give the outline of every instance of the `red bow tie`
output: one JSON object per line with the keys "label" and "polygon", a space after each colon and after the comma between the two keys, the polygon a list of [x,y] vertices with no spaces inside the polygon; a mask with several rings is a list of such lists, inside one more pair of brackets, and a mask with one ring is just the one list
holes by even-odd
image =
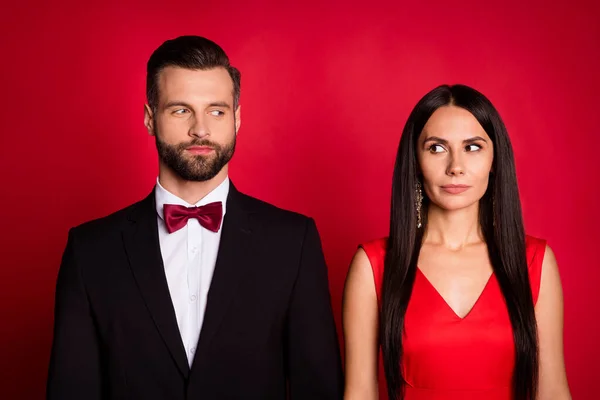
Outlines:
{"label": "red bow tie", "polygon": [[198,207],[188,207],[179,205],[167,204],[163,206],[164,221],[168,232],[172,233],[184,227],[186,224],[189,218],[196,218],[201,226],[213,232],[218,232],[222,221],[222,202],[214,202]]}

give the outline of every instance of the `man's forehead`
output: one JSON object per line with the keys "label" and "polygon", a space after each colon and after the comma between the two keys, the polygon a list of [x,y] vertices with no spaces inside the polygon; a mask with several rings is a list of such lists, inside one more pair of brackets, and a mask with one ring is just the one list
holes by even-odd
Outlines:
{"label": "man's forehead", "polygon": [[226,69],[222,67],[219,67],[206,70],[198,70],[175,67],[166,67],[160,74],[158,78],[159,90],[160,97],[163,99],[175,96],[179,97],[183,96],[188,97],[219,97],[220,100],[233,100],[233,82]]}
{"label": "man's forehead", "polygon": [[191,69],[174,66],[169,66],[161,70],[158,77],[158,82],[163,85],[182,84],[211,85],[217,87],[233,88],[233,82],[227,70],[222,67],[218,67],[207,69]]}

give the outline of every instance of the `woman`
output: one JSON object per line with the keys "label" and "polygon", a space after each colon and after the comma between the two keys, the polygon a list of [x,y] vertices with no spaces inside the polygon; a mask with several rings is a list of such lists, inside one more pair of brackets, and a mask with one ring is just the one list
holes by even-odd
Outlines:
{"label": "woman", "polygon": [[423,97],[409,116],[400,141],[393,178],[390,231],[388,238],[363,244],[356,253],[349,268],[344,294],[343,321],[346,350],[346,400],[369,400],[378,398],[378,353],[381,348],[387,391],[381,386],[382,398],[385,391],[391,399],[478,399],[493,400],[518,399],[570,399],[564,364],[562,341],[563,317],[562,289],[555,257],[544,241],[524,234],[512,148],[504,125],[498,113],[486,97],[472,88],[456,85],[438,87]]}

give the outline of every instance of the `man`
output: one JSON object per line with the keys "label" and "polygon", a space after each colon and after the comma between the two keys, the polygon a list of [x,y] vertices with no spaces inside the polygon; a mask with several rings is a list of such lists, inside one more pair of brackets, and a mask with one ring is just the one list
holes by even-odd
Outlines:
{"label": "man", "polygon": [[159,174],[155,188],[147,198],[110,216],[71,229],[57,280],[54,337],[46,396],[51,400],[140,399],[205,399],[341,399],[343,386],[337,337],[331,308],[326,267],[314,220],[273,206],[240,193],[228,179],[228,164],[234,153],[236,138],[240,125],[240,75],[219,45],[202,37],[186,36],[165,42],[152,54],[147,67],[147,104],[145,108],[145,124],[150,134],[155,136],[159,159]]}

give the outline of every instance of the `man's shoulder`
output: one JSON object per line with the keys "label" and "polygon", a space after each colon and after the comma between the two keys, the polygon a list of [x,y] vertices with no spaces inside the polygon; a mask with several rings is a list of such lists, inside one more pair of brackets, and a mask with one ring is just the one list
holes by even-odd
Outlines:
{"label": "man's shoulder", "polygon": [[240,193],[244,209],[251,214],[262,223],[275,227],[294,227],[305,228],[309,223],[313,223],[313,219],[310,217],[301,213],[280,207],[268,202],[246,194]]}
{"label": "man's shoulder", "polygon": [[96,240],[115,235],[122,230],[122,228],[128,225],[142,209],[148,209],[151,205],[152,200],[149,196],[143,199],[118,210],[107,215],[84,222],[71,228],[71,234],[81,239]]}

